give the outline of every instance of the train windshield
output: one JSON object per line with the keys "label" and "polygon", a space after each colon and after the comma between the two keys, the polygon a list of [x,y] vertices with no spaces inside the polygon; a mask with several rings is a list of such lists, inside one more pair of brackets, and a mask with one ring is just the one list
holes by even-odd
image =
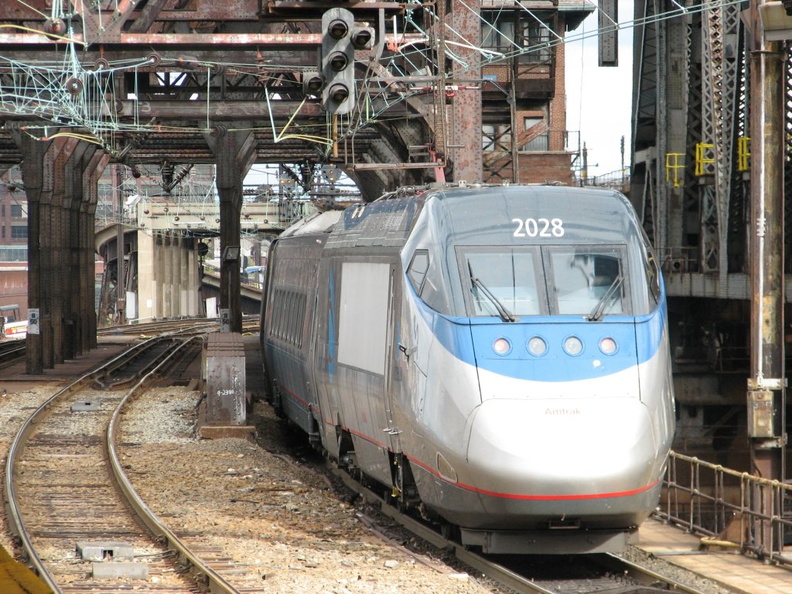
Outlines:
{"label": "train windshield", "polygon": [[543,313],[543,299],[539,293],[540,284],[537,278],[537,271],[541,266],[535,251],[525,251],[511,250],[507,252],[481,249],[465,252],[465,273],[470,284],[470,305],[473,316],[489,316],[502,315],[500,310],[504,309],[514,315],[538,315]]}
{"label": "train windshield", "polygon": [[601,319],[604,315],[633,314],[626,276],[625,246],[597,246],[515,247],[458,247],[459,266],[466,289],[468,316],[504,316],[503,311],[519,316],[528,315],[583,315],[592,320]]}

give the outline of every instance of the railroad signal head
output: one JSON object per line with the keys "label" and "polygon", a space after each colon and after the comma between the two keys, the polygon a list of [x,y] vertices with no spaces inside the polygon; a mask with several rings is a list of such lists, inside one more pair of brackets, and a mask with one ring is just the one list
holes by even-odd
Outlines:
{"label": "railroad signal head", "polygon": [[355,50],[362,50],[371,49],[374,36],[372,29],[367,27],[356,27],[353,28],[351,36],[351,42]]}
{"label": "railroad signal head", "polygon": [[303,78],[302,82],[304,95],[319,97],[322,93],[322,89],[324,85],[324,82],[319,72],[313,71],[303,72]]}
{"label": "railroad signal head", "polygon": [[330,15],[328,21],[327,32],[333,40],[341,40],[349,34],[350,28],[348,21],[342,15]]}
{"label": "railroad signal head", "polygon": [[324,81],[324,87],[322,91],[322,99],[323,105],[328,112],[336,114],[347,114],[353,109],[355,102],[354,46],[353,41],[354,18],[350,11],[342,8],[333,8],[326,11],[322,17],[322,36],[321,75]]}

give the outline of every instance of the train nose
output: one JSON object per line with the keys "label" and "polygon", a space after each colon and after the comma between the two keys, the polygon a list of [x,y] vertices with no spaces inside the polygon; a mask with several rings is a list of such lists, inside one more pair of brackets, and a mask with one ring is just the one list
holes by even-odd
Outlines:
{"label": "train nose", "polygon": [[483,471],[480,477],[483,489],[510,498],[548,498],[606,497],[610,494],[631,492],[656,482],[662,463],[647,409],[638,399],[612,398],[593,401],[566,399],[534,401],[499,399],[485,401],[478,409],[472,422],[467,457],[471,467]]}

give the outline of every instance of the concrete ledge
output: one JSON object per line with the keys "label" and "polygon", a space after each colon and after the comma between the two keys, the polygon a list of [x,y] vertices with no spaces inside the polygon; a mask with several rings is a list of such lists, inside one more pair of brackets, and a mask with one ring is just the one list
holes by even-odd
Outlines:
{"label": "concrete ledge", "polygon": [[85,542],[81,541],[76,543],[76,550],[83,560],[88,561],[104,561],[110,559],[129,561],[134,560],[134,550],[131,544],[115,541],[93,541]]}
{"label": "concrete ledge", "polygon": [[148,579],[148,563],[120,562],[110,562],[108,563],[92,563],[92,569],[93,577],[99,579],[115,579],[119,578],[140,579]]}
{"label": "concrete ledge", "polygon": [[74,403],[71,407],[71,412],[93,412],[101,410],[101,403],[98,399],[93,401],[81,401]]}
{"label": "concrete ledge", "polygon": [[250,441],[254,441],[255,435],[255,427],[246,425],[232,426],[221,426],[203,425],[198,428],[198,434],[200,438],[207,439],[238,438],[248,439]]}

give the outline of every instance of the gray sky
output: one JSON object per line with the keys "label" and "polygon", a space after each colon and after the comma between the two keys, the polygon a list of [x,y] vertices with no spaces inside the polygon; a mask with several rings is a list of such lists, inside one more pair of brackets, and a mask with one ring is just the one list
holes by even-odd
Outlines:
{"label": "gray sky", "polygon": [[630,125],[632,94],[632,45],[633,31],[629,23],[633,20],[633,2],[629,0],[619,0],[619,22],[624,24],[619,32],[618,67],[598,67],[597,40],[596,36],[597,22],[596,11],[583,22],[578,28],[567,35],[566,54],[567,131],[580,131],[581,143],[585,142],[588,152],[588,177],[618,171],[621,167],[620,138],[625,137],[625,166],[629,167],[630,157]]}

